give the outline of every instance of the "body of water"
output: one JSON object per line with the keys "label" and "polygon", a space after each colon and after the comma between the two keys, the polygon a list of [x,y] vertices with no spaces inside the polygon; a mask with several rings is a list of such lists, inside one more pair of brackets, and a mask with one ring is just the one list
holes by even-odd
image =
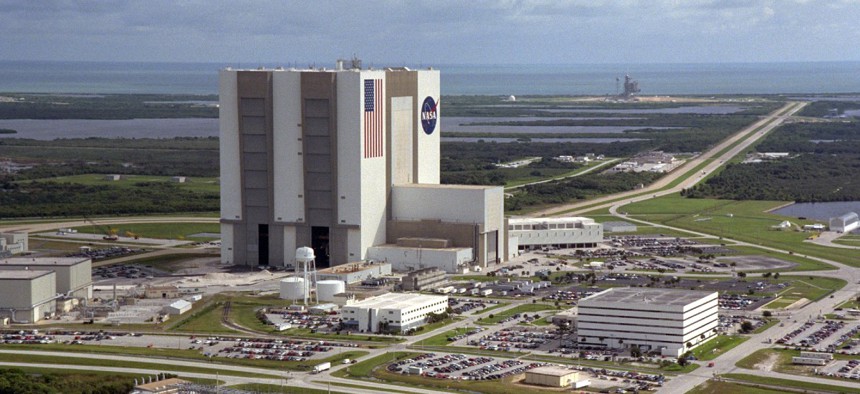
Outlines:
{"label": "body of water", "polygon": [[87,138],[91,137],[114,138],[162,138],[185,137],[201,137],[218,136],[219,132],[218,118],[181,118],[179,119],[143,119],[109,120],[57,119],[44,120],[38,119],[22,119],[0,120],[0,128],[18,130],[17,134],[0,134],[0,138],[24,138],[42,140],[50,140],[62,138]]}
{"label": "body of water", "polygon": [[[623,142],[640,141],[646,139],[628,138],[530,138],[530,142],[543,143],[608,143]],[[518,138],[493,137],[487,138],[465,137],[461,138],[455,137],[442,137],[441,142],[468,142],[472,143],[481,141],[486,142],[496,142],[500,143],[517,142]]]}
{"label": "body of water", "polygon": [[805,203],[797,203],[772,211],[772,213],[786,216],[797,217],[803,217],[816,220],[825,221],[832,217],[836,217],[849,212],[853,212],[860,213],[860,201],[848,201],[844,202]]}
{"label": "body of water", "polygon": [[[441,72],[441,94],[498,95],[604,95],[617,93],[617,79],[627,72],[639,82],[643,95],[784,94],[860,93],[860,62],[793,62],[789,63],[634,64],[514,65],[435,65]],[[247,68],[286,66],[290,64],[182,63],[61,62],[29,61],[0,61],[0,92],[59,93],[91,94],[110,93],[217,94],[218,70],[226,67]]]}

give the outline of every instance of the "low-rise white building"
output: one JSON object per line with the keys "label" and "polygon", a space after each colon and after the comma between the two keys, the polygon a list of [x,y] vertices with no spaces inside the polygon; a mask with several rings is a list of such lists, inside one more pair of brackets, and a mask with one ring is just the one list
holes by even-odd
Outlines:
{"label": "low-rise white building", "polygon": [[579,344],[586,346],[613,348],[629,348],[637,345],[643,351],[660,351],[662,355],[676,357],[710,339],[716,335],[719,322],[718,315],[718,293],[672,289],[640,288],[612,288],[580,300],[578,306],[577,333]]}
{"label": "low-rise white building", "polygon": [[170,304],[164,308],[164,313],[171,315],[179,315],[183,314],[188,311],[192,308],[192,303],[182,299],[180,299]]}
{"label": "low-rise white building", "polygon": [[596,247],[603,239],[603,226],[592,219],[581,217],[566,217],[562,218],[511,218],[507,220],[508,238],[508,252],[511,256],[516,250],[533,250],[547,247],[564,248],[577,248]]}
{"label": "low-rise white building", "polygon": [[341,313],[342,322],[347,329],[363,332],[393,332],[400,333],[424,325],[428,314],[444,313],[448,306],[448,296],[428,295],[409,293],[388,293],[375,297],[369,298],[359,302],[343,307]]}
{"label": "low-rise white building", "polygon": [[0,256],[6,255],[7,256],[24,253],[29,250],[28,239],[28,232],[16,231],[14,232],[8,232],[0,233]]}
{"label": "low-rise white building", "polygon": [[852,231],[860,227],[860,217],[857,213],[853,212],[849,212],[834,218],[830,218],[829,223],[830,232],[831,231],[842,233],[847,233]]}

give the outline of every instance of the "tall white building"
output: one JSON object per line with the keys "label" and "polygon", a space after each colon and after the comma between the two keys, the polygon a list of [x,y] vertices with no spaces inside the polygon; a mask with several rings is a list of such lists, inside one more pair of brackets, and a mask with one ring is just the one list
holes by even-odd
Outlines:
{"label": "tall white building", "polygon": [[388,293],[376,297],[370,298],[354,304],[345,306],[341,309],[342,323],[349,329],[361,332],[393,332],[400,333],[424,325],[428,315],[442,313],[448,308],[448,296],[427,295],[412,293]]}
{"label": "tall white building", "polygon": [[[438,71],[398,69],[370,70],[357,68],[346,70],[221,70],[220,75],[220,137],[222,262],[227,264],[280,266],[294,264],[294,250],[302,245],[314,248],[318,268],[371,259],[368,249],[386,245],[403,245],[402,238],[423,238],[428,245],[441,239],[454,248],[472,248],[472,258],[480,264],[503,259],[503,195],[500,187],[440,186],[440,88]],[[462,218],[448,215],[449,208],[460,206],[480,208],[483,214]]]}
{"label": "tall white building", "polygon": [[577,339],[581,345],[611,348],[626,348],[637,346],[644,351],[660,351],[662,355],[676,357],[716,336],[718,324],[718,293],[672,289],[646,288],[612,288],[580,300],[578,304],[577,331]]}

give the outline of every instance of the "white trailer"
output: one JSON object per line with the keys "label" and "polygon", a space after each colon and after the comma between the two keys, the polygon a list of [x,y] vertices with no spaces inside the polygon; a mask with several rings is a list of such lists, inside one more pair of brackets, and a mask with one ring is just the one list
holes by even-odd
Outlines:
{"label": "white trailer", "polygon": [[327,370],[331,368],[331,364],[330,362],[326,362],[316,365],[313,369],[313,373],[319,373],[323,371]]}
{"label": "white trailer", "polygon": [[483,296],[489,296],[494,291],[491,289],[484,289],[480,291],[480,295]]}

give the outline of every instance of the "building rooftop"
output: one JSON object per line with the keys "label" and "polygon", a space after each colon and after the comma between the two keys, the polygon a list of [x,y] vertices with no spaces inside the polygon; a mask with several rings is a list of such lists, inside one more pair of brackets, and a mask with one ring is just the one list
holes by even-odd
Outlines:
{"label": "building rooftop", "polygon": [[397,309],[435,300],[447,300],[448,296],[429,295],[408,293],[388,293],[375,297],[369,298],[348,306],[354,307],[371,308],[380,308]]}
{"label": "building rooftop", "polygon": [[596,222],[592,219],[584,217],[571,217],[549,218],[543,218],[513,217],[509,219],[509,224],[539,224],[543,223],[552,224],[583,223],[589,224]]}
{"label": "building rooftop", "polygon": [[52,274],[54,271],[44,270],[0,270],[0,280],[13,280],[30,279],[34,279],[45,275]]}
{"label": "building rooftop", "polygon": [[674,289],[648,288],[636,288],[627,287],[623,288],[611,288],[604,291],[585,298],[580,301],[581,306],[583,301],[602,302],[624,304],[643,304],[670,305],[681,306],[689,304],[715,293],[711,292],[697,291]]}
{"label": "building rooftop", "polygon": [[144,384],[137,385],[136,388],[141,390],[145,390],[148,392],[155,392],[169,388],[169,386],[177,386],[177,385],[189,383],[188,381],[176,378],[171,378]]}
{"label": "building rooftop", "polygon": [[392,187],[399,188],[411,188],[434,189],[448,189],[471,190],[481,190],[503,188],[500,186],[470,185],[442,184],[396,184]]}
{"label": "building rooftop", "polygon": [[556,366],[544,366],[531,369],[526,371],[527,373],[544,375],[555,376],[560,377],[578,373],[578,371]]}
{"label": "building rooftop", "polygon": [[0,269],[4,266],[72,266],[91,261],[91,258],[71,257],[38,257],[34,258],[28,257],[20,257],[16,258],[12,258],[0,259]]}

